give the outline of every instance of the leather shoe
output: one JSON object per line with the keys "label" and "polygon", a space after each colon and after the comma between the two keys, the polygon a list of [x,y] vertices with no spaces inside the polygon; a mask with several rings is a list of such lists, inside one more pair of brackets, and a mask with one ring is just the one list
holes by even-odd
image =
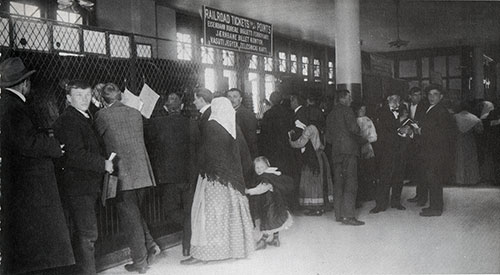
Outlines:
{"label": "leather shoe", "polygon": [[156,259],[156,256],[160,254],[161,251],[159,246],[155,244],[155,245],[148,250],[147,261],[148,265],[150,265],[154,263]]}
{"label": "leather shoe", "polygon": [[136,265],[137,264],[127,264],[123,267],[129,272],[138,272],[140,274],[145,274],[147,271],[148,267],[146,266],[141,267]]}
{"label": "leather shoe", "polygon": [[184,255],[182,256],[188,257],[186,256],[190,256],[190,248],[183,248],[182,254]]}
{"label": "leather shoe", "polygon": [[267,244],[272,246],[279,247],[280,247],[280,244],[279,235],[274,235],[273,239],[269,242],[267,242]]}
{"label": "leather shoe", "polygon": [[375,207],[369,211],[370,213],[374,214],[385,211],[386,210],[380,207]]}
{"label": "leather shoe", "polygon": [[438,210],[431,210],[433,209],[425,211],[420,212],[420,214],[418,215],[425,217],[440,216],[442,215],[442,211]]}
{"label": "leather shoe", "polygon": [[182,260],[180,262],[181,265],[192,265],[200,263],[206,263],[206,261],[201,260],[191,257],[190,258]]}
{"label": "leather shoe", "polygon": [[416,195],[415,197],[407,199],[408,202],[418,202],[419,199]]}
{"label": "leather shoe", "polygon": [[261,250],[266,248],[267,246],[266,240],[263,238],[259,240],[256,245],[255,250]]}
{"label": "leather shoe", "polygon": [[397,205],[392,205],[391,208],[394,208],[400,210],[406,210],[406,208],[401,204],[395,204]]}
{"label": "leather shoe", "polygon": [[343,224],[348,225],[358,226],[363,225],[366,223],[361,221],[360,221],[353,217],[351,218],[344,218],[342,222]]}

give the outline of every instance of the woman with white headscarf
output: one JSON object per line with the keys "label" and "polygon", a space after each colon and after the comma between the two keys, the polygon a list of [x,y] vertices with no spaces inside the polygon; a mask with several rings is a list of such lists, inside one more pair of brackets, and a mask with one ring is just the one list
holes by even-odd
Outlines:
{"label": "woman with white headscarf", "polygon": [[236,258],[245,258],[254,250],[253,227],[248,202],[245,193],[245,185],[243,176],[252,166],[250,155],[245,141],[240,130],[237,126],[235,120],[235,112],[229,100],[223,97],[213,99],[211,103],[212,112],[205,129],[206,133],[200,145],[200,170],[192,207],[191,222],[192,222],[191,257],[180,262],[183,264],[194,264],[209,261]]}

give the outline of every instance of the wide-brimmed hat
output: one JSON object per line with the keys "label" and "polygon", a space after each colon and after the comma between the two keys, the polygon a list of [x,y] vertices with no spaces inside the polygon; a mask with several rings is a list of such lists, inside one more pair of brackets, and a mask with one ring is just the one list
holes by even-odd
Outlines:
{"label": "wide-brimmed hat", "polygon": [[0,63],[0,88],[10,87],[24,80],[37,71],[33,70],[27,70],[22,61],[18,56],[13,58],[9,58]]}

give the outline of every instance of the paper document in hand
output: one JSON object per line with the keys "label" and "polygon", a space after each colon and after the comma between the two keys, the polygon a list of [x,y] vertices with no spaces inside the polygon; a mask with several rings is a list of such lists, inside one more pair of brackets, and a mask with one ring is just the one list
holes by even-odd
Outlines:
{"label": "paper document in hand", "polygon": [[125,89],[124,93],[123,93],[121,102],[125,105],[133,108],[138,110],[139,112],[142,109],[144,104],[139,97],[136,96],[127,89]]}
{"label": "paper document in hand", "polygon": [[154,91],[145,83],[143,87],[139,96],[140,99],[144,104],[141,110],[141,114],[145,117],[149,119],[160,96]]}

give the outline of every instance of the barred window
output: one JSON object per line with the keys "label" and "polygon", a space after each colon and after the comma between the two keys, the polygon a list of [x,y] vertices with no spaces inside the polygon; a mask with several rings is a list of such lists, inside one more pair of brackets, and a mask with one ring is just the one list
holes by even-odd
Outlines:
{"label": "barred window", "polygon": [[291,54],[290,57],[291,62],[290,71],[292,73],[297,73],[297,55],[293,54]]}
{"label": "barred window", "polygon": [[81,15],[76,13],[59,10],[57,12],[57,21],[74,24],[81,24],[83,23]]}
{"label": "barred window", "polygon": [[264,67],[265,71],[273,71],[273,58],[271,57],[264,57],[265,69]]}
{"label": "barred window", "polygon": [[314,77],[319,78],[321,76],[320,65],[320,60],[318,59],[314,59],[313,62],[313,73]]}
{"label": "barred window", "polygon": [[222,51],[223,55],[223,65],[226,66],[234,66],[235,64],[235,53],[232,51],[224,50]]}
{"label": "barred window", "polygon": [[279,71],[282,72],[286,72],[287,70],[286,57],[286,53],[282,52],[281,52],[278,53],[279,63]]}
{"label": "barred window", "polygon": [[10,1],[9,12],[12,14],[26,16],[40,18],[41,16],[40,9],[38,6],[21,3],[13,1]]}
{"label": "barred window", "polygon": [[307,76],[308,76],[309,65],[309,61],[308,57],[302,57],[302,75]]}
{"label": "barred window", "polygon": [[179,33],[177,33],[177,58],[181,60],[192,60],[192,44],[191,46],[192,40],[191,35],[187,34]]}

